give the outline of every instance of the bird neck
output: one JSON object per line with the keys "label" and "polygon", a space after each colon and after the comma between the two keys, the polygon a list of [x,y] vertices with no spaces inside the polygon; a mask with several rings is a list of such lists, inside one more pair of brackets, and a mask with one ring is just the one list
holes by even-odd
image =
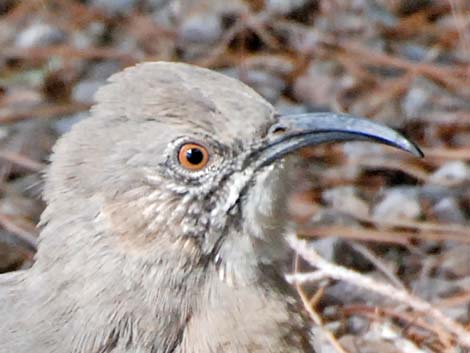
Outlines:
{"label": "bird neck", "polygon": [[[228,268],[235,269],[236,264],[225,264],[225,276],[220,275],[222,267],[213,263],[195,264],[183,259],[176,262],[163,261],[157,266],[149,268],[147,264],[127,258],[105,257],[102,263],[89,263],[81,266],[81,276],[72,273],[73,269],[64,266],[49,273],[46,279],[49,288],[47,300],[55,305],[46,305],[48,318],[62,323],[59,334],[66,345],[72,347],[78,352],[98,352],[110,342],[114,342],[118,346],[132,347],[133,351],[161,353],[171,351],[182,353],[217,352],[242,352],[301,353],[310,352],[308,328],[298,309],[291,289],[273,264],[258,264],[255,268],[250,266],[229,274]],[[250,272],[251,280],[240,280],[244,274]],[[63,317],[69,317],[65,323]],[[57,271],[66,272],[59,275]],[[176,255],[170,254],[168,259]]]}
{"label": "bird neck", "polygon": [[281,254],[285,254],[282,236],[276,233],[267,238],[258,238],[247,232],[226,234],[217,256],[208,260],[197,246],[197,241],[190,238],[175,239],[167,234],[156,237],[152,246],[133,243],[133,248],[128,241],[132,234],[107,234],[109,218],[97,216],[103,209],[98,201],[95,208],[88,202],[88,208],[80,210],[81,217],[69,217],[77,211],[71,208],[64,219],[49,217],[42,233],[42,242],[35,267],[37,271],[31,273],[32,278],[41,278],[46,282],[33,288],[32,292],[44,289],[43,300],[58,304],[48,307],[47,316],[62,322],[61,333],[64,343],[80,352],[99,352],[110,341],[130,347],[135,351],[161,353],[171,351],[185,353],[218,351],[231,352],[308,352],[308,330],[295,305],[294,295],[280,273]]}
{"label": "bird neck", "polygon": [[186,325],[181,352],[187,353],[206,352],[243,352],[300,353],[313,352],[309,342],[309,335],[306,322],[300,314],[292,290],[273,266],[260,266],[258,281],[241,284],[237,282],[221,279],[219,271],[215,266],[208,270],[206,279],[200,290],[196,305],[190,319]]}

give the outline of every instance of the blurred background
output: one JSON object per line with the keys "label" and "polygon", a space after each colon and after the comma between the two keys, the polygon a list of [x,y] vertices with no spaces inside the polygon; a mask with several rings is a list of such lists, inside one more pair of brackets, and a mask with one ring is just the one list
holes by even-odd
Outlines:
{"label": "blurred background", "polygon": [[[36,225],[44,206],[41,199],[42,175],[55,140],[79,120],[87,117],[94,93],[112,73],[139,62],[153,60],[182,61],[213,69],[246,82],[284,113],[333,110],[365,116],[398,129],[422,146],[427,158],[420,160],[386,147],[356,142],[301,150],[302,168],[298,186],[289,206],[299,232],[324,259],[371,279],[371,287],[354,285],[354,281],[330,276],[298,289],[322,341],[322,352],[470,352],[464,337],[470,325],[470,4],[467,0],[219,0],[21,0],[0,0],[0,273],[31,266],[39,234]],[[380,294],[373,287],[384,282],[410,295],[409,299],[394,301],[396,293]],[[307,265],[298,264],[303,271],[312,271]]]}

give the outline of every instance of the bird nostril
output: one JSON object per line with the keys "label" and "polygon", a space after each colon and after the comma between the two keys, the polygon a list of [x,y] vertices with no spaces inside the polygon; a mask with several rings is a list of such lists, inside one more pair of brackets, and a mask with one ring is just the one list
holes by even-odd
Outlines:
{"label": "bird nostril", "polygon": [[286,132],[287,128],[286,126],[279,124],[277,124],[271,128],[270,134],[276,135],[283,134]]}

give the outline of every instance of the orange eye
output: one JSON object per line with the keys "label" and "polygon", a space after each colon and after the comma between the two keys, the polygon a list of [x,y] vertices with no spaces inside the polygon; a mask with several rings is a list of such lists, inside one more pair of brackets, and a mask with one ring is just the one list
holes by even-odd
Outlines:
{"label": "orange eye", "polygon": [[189,170],[197,171],[203,169],[207,165],[209,158],[209,154],[206,148],[200,145],[192,143],[188,143],[181,146],[178,155],[178,160],[181,165],[185,168]]}

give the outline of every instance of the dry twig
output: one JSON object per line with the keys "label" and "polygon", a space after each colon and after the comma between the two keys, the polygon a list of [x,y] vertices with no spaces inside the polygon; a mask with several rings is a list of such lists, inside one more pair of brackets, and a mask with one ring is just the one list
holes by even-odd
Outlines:
{"label": "dry twig", "polygon": [[[432,319],[436,324],[440,325],[442,330],[446,330],[451,333],[459,344],[470,349],[470,332],[457,322],[445,315],[431,304],[409,293],[405,290],[397,288],[389,284],[379,282],[352,270],[330,263],[317,254],[313,249],[308,247],[307,242],[293,236],[288,239],[290,244],[295,251],[319,271],[336,280],[342,280],[364,289],[372,291],[398,302],[402,303],[427,316]],[[304,277],[301,282],[294,275],[290,278],[296,283],[304,283],[307,277]]]}

